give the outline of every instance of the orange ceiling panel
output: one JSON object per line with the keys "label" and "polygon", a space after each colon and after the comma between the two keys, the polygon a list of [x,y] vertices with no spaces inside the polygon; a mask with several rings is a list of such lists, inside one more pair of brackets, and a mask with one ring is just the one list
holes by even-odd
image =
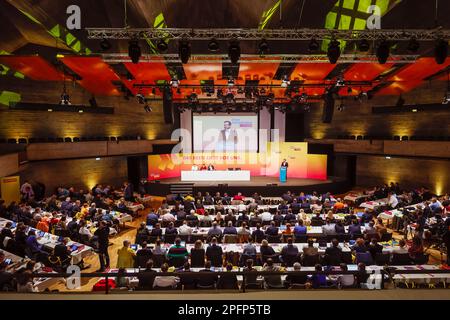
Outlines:
{"label": "orange ceiling panel", "polygon": [[194,81],[198,84],[200,80],[213,80],[215,81],[222,78],[222,63],[189,63],[183,65],[184,70],[186,77],[187,81]]}
{"label": "orange ceiling panel", "polygon": [[299,63],[294,70],[291,75],[291,80],[321,80],[325,79],[328,74],[334,69],[335,65],[328,63]]}
{"label": "orange ceiling panel", "polygon": [[154,62],[150,63],[146,62],[141,62],[137,64],[129,63],[124,63],[125,66],[137,81],[143,81],[146,83],[153,83],[159,80],[165,80],[170,81],[170,76],[166,66],[164,63]]}
{"label": "orange ceiling panel", "polygon": [[239,78],[245,80],[260,80],[259,84],[269,84],[274,76],[278,68],[279,63],[241,63],[239,70]]}
{"label": "orange ceiling panel", "polygon": [[440,65],[436,63],[434,57],[423,57],[418,59],[415,63],[409,65],[405,68],[401,70],[387,79],[389,81],[413,81],[422,80],[427,77],[434,74],[450,65],[450,57],[448,57],[444,63]]}
{"label": "orange ceiling panel", "polygon": [[99,57],[67,56],[60,59],[64,64],[77,74],[83,78],[78,83],[93,94],[102,95],[119,95],[120,93],[118,89],[113,85],[112,81],[116,81],[120,79],[108,64],[107,64]]}
{"label": "orange ceiling panel", "polygon": [[33,80],[44,81],[63,81],[63,74],[48,62],[41,57],[33,55],[34,56],[18,56],[0,55],[0,63],[5,65],[12,69],[12,70],[17,71],[23,74],[27,77]]}
{"label": "orange ceiling panel", "polygon": [[358,63],[352,65],[344,74],[344,79],[348,81],[371,81],[384,72],[392,68],[394,64],[390,63],[383,64],[375,63]]}

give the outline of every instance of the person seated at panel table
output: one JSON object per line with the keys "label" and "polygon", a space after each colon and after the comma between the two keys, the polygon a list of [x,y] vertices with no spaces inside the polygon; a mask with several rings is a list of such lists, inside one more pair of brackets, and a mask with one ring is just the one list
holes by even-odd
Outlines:
{"label": "person seated at panel table", "polygon": [[314,215],[311,219],[311,226],[322,226],[324,225],[324,221],[321,215],[321,213],[320,211],[316,211],[315,210]]}
{"label": "person seated at panel table", "polygon": [[208,171],[214,171],[215,169],[214,165],[210,163],[207,168]]}
{"label": "person seated at panel table", "polygon": [[293,232],[295,236],[301,236],[306,234],[307,232],[307,228],[308,227],[304,226],[304,223],[302,219],[299,219],[297,224],[294,228]]}
{"label": "person seated at panel table", "polygon": [[275,215],[273,216],[273,220],[276,224],[277,225],[281,225],[283,222],[284,218],[281,213],[280,211],[276,211]]}
{"label": "person seated at panel table", "polygon": [[297,217],[296,216],[291,209],[288,209],[286,214],[284,218],[284,223],[291,222],[293,222],[297,220]]}
{"label": "person seated at panel table", "polygon": [[224,235],[229,234],[234,235],[232,234],[237,235],[237,231],[236,227],[233,226],[233,222],[232,221],[228,221],[227,226],[224,228],[223,233]]}
{"label": "person seated at panel table", "polygon": [[266,228],[265,233],[267,235],[273,236],[277,236],[279,231],[279,230],[278,226],[277,228],[274,221],[271,221],[270,225]]}
{"label": "person seated at panel table", "polygon": [[146,262],[146,266],[144,270],[139,271],[138,280],[139,280],[138,289],[141,290],[150,290],[153,288],[153,284],[157,271],[153,269],[153,261],[154,260],[150,259]]}
{"label": "person seated at panel table", "polygon": [[217,244],[217,238],[213,236],[210,245],[207,247],[206,252],[206,256],[207,260],[211,261],[211,264],[215,267],[221,267],[223,263],[223,259],[222,254],[223,256],[223,250],[221,246]]}
{"label": "person seated at panel table", "polygon": [[232,198],[228,195],[229,194],[225,192],[222,198],[222,203],[225,205],[230,205],[231,201]]}
{"label": "person seated at panel table", "polygon": [[[153,288],[176,288],[178,284],[180,281],[179,277],[173,276],[155,276],[153,284]],[[163,273],[167,273],[169,269],[169,265],[167,263],[163,263],[161,267],[161,272]]]}
{"label": "person seated at panel table", "polygon": [[163,233],[161,228],[161,224],[160,223],[156,223],[156,225],[151,230],[150,235],[153,237],[162,237]]}
{"label": "person seated at panel table", "polygon": [[204,205],[213,205],[214,203],[213,197],[211,196],[209,192],[205,192],[205,194],[203,202]]}
{"label": "person seated at panel table", "polygon": [[326,224],[322,226],[322,231],[325,236],[330,235],[334,235],[338,234],[336,232],[335,225],[328,217],[326,220]]}
{"label": "person seated at panel table", "polygon": [[335,226],[336,235],[337,234],[345,234],[346,232],[345,233],[345,228],[342,222],[342,220],[337,220]]}
{"label": "person seated at panel table", "polygon": [[353,254],[360,253],[365,253],[369,250],[368,249],[364,240],[365,239],[359,238],[357,238],[355,243],[351,248]]}
{"label": "person seated at panel table", "polygon": [[[290,274],[288,275],[287,275],[285,280],[284,283],[286,287],[289,287],[293,285],[305,285],[308,280],[308,278],[306,274],[298,275],[294,275]],[[300,270],[301,272],[301,265],[299,262],[295,262],[293,265],[293,271],[299,272]]]}
{"label": "person seated at panel table", "polygon": [[199,169],[197,165],[195,164],[193,164],[191,168],[191,171],[198,171]]}
{"label": "person seated at panel table", "polygon": [[383,235],[387,233],[387,229],[384,224],[382,219],[381,218],[377,218],[375,225],[375,229],[376,229],[380,238],[381,239]]}
{"label": "person seated at panel table", "polygon": [[192,233],[192,228],[188,225],[186,220],[184,220],[182,225],[178,228],[178,231],[179,235],[191,235]]}
{"label": "person seated at panel table", "polygon": [[166,209],[163,210],[163,215],[161,216],[161,220],[164,222],[172,222],[176,221],[176,219],[174,215],[170,213],[170,211]]}
{"label": "person seated at panel table", "polygon": [[208,231],[208,237],[221,237],[222,235],[222,231],[218,225],[217,222],[213,222],[212,225],[212,226]]}
{"label": "person seated at panel table", "polygon": [[283,235],[292,235],[293,233],[293,228],[292,230],[291,225],[290,223],[286,223],[285,228],[282,232]]}
{"label": "person seated at panel table", "polygon": [[[282,285],[281,275],[266,275],[268,276],[264,276],[264,283],[265,287],[281,287]],[[280,267],[275,265],[272,258],[268,258],[266,262],[263,266],[262,271],[273,272],[277,272],[282,271]]]}
{"label": "person seated at panel table", "polygon": [[238,192],[233,198],[233,200],[238,201],[243,201],[244,199],[244,197],[241,192]]}
{"label": "person seated at panel table", "polygon": [[315,241],[311,238],[310,237],[307,241],[307,246],[303,247],[303,258],[306,256],[317,256],[318,254],[318,248],[314,246]]}
{"label": "person seated at panel table", "polygon": [[165,231],[165,235],[170,235],[174,234],[177,235],[178,233],[178,231],[176,227],[175,227],[173,222],[170,222],[168,226],[166,227]]}
{"label": "person seated at panel table", "polygon": [[166,248],[161,246],[161,240],[159,239],[157,239],[155,243],[155,247],[152,250],[152,254],[157,256],[159,255],[163,255],[165,256],[167,252],[167,250]]}
{"label": "person seated at panel table", "polygon": [[259,243],[260,242],[261,242],[263,238],[264,240],[265,234],[263,230],[261,230],[261,224],[257,222],[255,230],[252,232],[251,236],[253,240],[254,241]]}
{"label": "person seated at panel table", "polygon": [[[327,278],[325,274],[313,274],[315,275],[308,276],[308,281],[312,287],[312,288],[316,289],[318,288],[327,286]],[[322,272],[323,270],[322,265],[320,264],[316,264],[315,267],[314,266],[316,272]]]}
{"label": "person seated at panel table", "polygon": [[237,223],[238,225],[242,225],[244,222],[248,223],[250,219],[251,218],[247,215],[246,211],[240,211],[239,214],[239,218],[238,216]]}
{"label": "person seated at panel table", "polygon": [[206,171],[207,169],[207,168],[206,164],[203,163],[200,168],[200,171]]}
{"label": "person seated at panel table", "polygon": [[221,275],[217,283],[217,288],[222,289],[238,289],[238,283],[236,275],[232,272],[233,267],[232,263],[227,263],[226,268],[227,274]]}

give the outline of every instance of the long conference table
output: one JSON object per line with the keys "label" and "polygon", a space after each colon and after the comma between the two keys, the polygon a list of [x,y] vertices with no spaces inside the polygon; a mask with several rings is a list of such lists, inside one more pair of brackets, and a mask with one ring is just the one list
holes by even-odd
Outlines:
{"label": "long conference table", "polygon": [[235,170],[231,171],[223,170],[216,170],[214,171],[181,171],[181,181],[241,181],[250,181],[250,170]]}
{"label": "long conference table", "polygon": [[[411,283],[434,285],[439,283],[443,283],[445,287],[450,278],[450,273],[434,273],[435,270],[441,270],[441,266],[437,265],[412,265],[410,266],[391,266],[396,269],[396,273],[393,277],[393,281],[397,284],[402,283],[410,284]],[[385,267],[373,265],[366,267],[366,270],[370,275],[367,283],[374,283],[374,289],[381,289],[381,281],[375,281],[380,280],[382,276],[380,272]],[[133,288],[137,288],[139,284],[139,281],[137,277],[127,277],[129,280],[129,287]],[[126,273],[136,273],[142,270],[138,268],[127,268]],[[349,271],[357,271],[359,267],[355,264],[347,265]],[[410,270],[423,271],[423,273],[411,274],[402,274],[401,271],[412,271]],[[310,267],[302,266],[301,271],[315,271],[314,267]],[[222,272],[227,271],[223,268],[212,268],[211,271]],[[243,275],[237,275],[236,278],[239,284],[243,282]],[[337,275],[328,275],[326,280],[336,280]],[[201,272],[204,268],[191,268],[191,271],[196,272]],[[258,276],[256,281],[262,283],[263,281],[263,276]],[[232,271],[243,271],[243,268],[234,267]],[[111,269],[107,272],[113,273],[117,273],[119,269]],[[255,266],[254,268],[258,271],[262,271],[262,266]],[[294,271],[293,267],[284,268],[285,271]],[[287,275],[281,275],[281,279],[285,281]],[[160,272],[160,268],[153,268],[153,271]]]}

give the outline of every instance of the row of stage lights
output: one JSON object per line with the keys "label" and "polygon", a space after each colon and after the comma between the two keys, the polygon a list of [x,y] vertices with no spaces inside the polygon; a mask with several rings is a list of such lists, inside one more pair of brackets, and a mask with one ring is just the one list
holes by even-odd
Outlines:
{"label": "row of stage lights", "polygon": [[[382,39],[374,49],[377,59],[380,64],[386,63],[390,54],[390,49],[393,43]],[[438,39],[435,44],[434,51],[434,56],[437,64],[443,64],[448,54],[448,42],[442,39]],[[331,39],[328,45],[327,52],[327,56],[331,64],[336,64],[341,54],[341,42],[335,39]],[[187,40],[180,40],[178,44],[178,54],[182,64],[187,64],[191,56],[191,43]],[[228,56],[232,64],[237,64],[241,54],[240,41],[234,40],[229,42],[228,47]],[[142,54],[141,49],[137,40],[129,40],[128,54],[133,63],[138,63]],[[268,54],[270,50],[269,43],[263,38],[258,44],[258,54],[262,56]],[[415,53],[421,48],[418,39],[412,38],[408,42],[406,48],[410,53]],[[370,50],[371,45],[369,41],[365,39],[361,39],[356,42],[357,49],[361,52],[366,52]],[[208,42],[208,50],[211,52],[216,52],[220,50],[219,42],[213,38]],[[167,40],[161,39],[156,42],[159,53],[165,53],[168,49]],[[318,51],[320,47],[320,43],[315,39],[311,39],[308,45],[309,52],[313,53]],[[112,47],[108,40],[104,39],[100,41],[100,46],[103,51],[109,50]]]}

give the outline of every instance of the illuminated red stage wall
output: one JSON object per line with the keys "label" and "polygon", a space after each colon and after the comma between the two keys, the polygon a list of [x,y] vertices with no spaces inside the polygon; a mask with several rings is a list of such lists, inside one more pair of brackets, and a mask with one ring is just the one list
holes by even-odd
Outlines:
{"label": "illuminated red stage wall", "polygon": [[216,170],[228,170],[228,168],[238,168],[251,171],[251,176],[265,176],[278,177],[280,165],[284,158],[289,162],[288,174],[288,178],[303,178],[327,180],[327,155],[307,154],[307,143],[303,142],[292,142],[290,143],[269,143],[266,153],[248,153],[242,152],[236,153],[230,152],[224,153],[216,152],[212,152],[181,154],[172,154],[152,155],[148,156],[148,179],[151,180],[180,177],[182,171],[191,171],[193,164],[199,167],[203,164],[213,164]]}

